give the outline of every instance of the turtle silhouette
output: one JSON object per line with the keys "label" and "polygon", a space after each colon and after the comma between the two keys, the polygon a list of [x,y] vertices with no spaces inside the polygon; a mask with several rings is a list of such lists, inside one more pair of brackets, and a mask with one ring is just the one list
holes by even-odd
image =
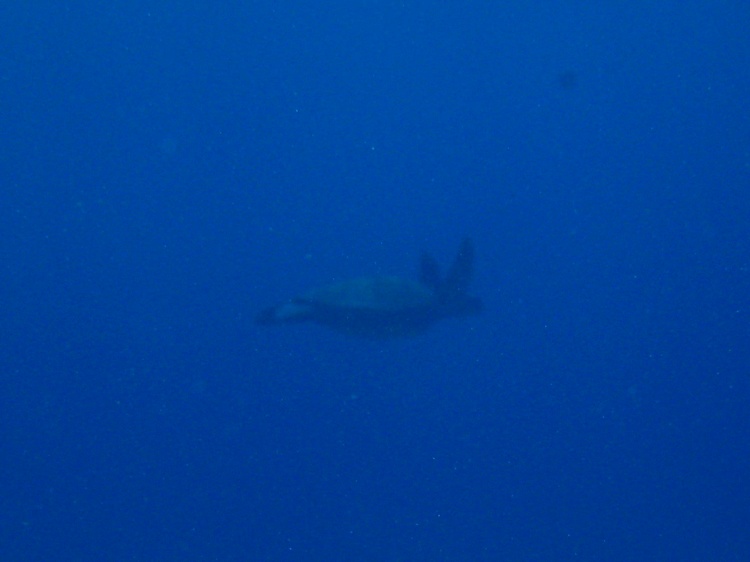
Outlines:
{"label": "turtle silhouette", "polygon": [[437,261],[429,254],[423,254],[420,264],[419,280],[412,280],[393,276],[363,277],[315,288],[288,301],[262,310],[255,320],[261,325],[279,325],[303,322],[312,322],[342,332],[368,338],[386,338],[419,334],[440,320],[451,317],[461,317],[479,313],[483,307],[479,298],[468,295],[467,290],[473,273],[474,257],[473,245],[469,239],[465,239],[446,275],[442,276]]}

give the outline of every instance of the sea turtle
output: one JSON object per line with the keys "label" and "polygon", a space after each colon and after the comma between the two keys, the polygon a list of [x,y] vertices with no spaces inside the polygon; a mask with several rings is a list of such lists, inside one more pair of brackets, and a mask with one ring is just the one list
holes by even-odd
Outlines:
{"label": "sea turtle", "polygon": [[436,260],[427,253],[421,257],[419,281],[389,276],[357,278],[313,289],[284,303],[262,310],[257,318],[257,323],[263,325],[275,325],[302,322],[313,322],[343,332],[369,338],[385,338],[418,334],[443,318],[466,316],[480,312],[482,305],[480,299],[467,295],[467,289],[472,275],[474,256],[472,242],[466,238],[462,243],[455,259],[446,276],[442,277]]}

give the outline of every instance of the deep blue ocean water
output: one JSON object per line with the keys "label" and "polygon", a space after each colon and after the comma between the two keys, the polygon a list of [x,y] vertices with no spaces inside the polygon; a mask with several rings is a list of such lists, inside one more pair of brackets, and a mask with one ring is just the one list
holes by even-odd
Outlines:
{"label": "deep blue ocean water", "polygon": [[[0,250],[0,560],[15,561],[735,561],[750,561],[750,6],[736,1],[588,2],[149,2],[9,2],[0,9]],[[486,304],[482,316],[443,322],[421,337],[391,341],[362,341],[308,325],[264,330],[252,321],[258,310],[312,286],[363,274],[413,274],[424,249],[446,265],[465,236],[473,238],[478,262],[473,290]]]}

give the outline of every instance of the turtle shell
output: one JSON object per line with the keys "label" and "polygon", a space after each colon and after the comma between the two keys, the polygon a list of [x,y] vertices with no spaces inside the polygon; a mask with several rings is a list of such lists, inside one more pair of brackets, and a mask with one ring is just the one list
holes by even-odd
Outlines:
{"label": "turtle shell", "polygon": [[293,300],[283,313],[290,317],[304,318],[340,331],[370,338],[385,338],[416,334],[427,328],[434,319],[435,295],[431,289],[419,283],[395,277],[357,278],[314,289]]}
{"label": "turtle shell", "polygon": [[432,290],[420,283],[396,277],[377,277],[375,278],[358,278],[313,289],[295,299],[296,302],[308,304],[317,307],[333,308],[354,313],[361,311],[365,313],[376,312],[387,314],[404,312],[433,305],[435,296]]}

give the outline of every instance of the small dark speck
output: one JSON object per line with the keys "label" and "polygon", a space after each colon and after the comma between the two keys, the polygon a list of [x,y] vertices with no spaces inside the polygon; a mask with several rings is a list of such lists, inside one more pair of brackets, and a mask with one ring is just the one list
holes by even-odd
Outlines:
{"label": "small dark speck", "polygon": [[557,78],[557,82],[562,89],[569,90],[575,89],[578,85],[578,76],[576,72],[568,70],[560,73]]}

